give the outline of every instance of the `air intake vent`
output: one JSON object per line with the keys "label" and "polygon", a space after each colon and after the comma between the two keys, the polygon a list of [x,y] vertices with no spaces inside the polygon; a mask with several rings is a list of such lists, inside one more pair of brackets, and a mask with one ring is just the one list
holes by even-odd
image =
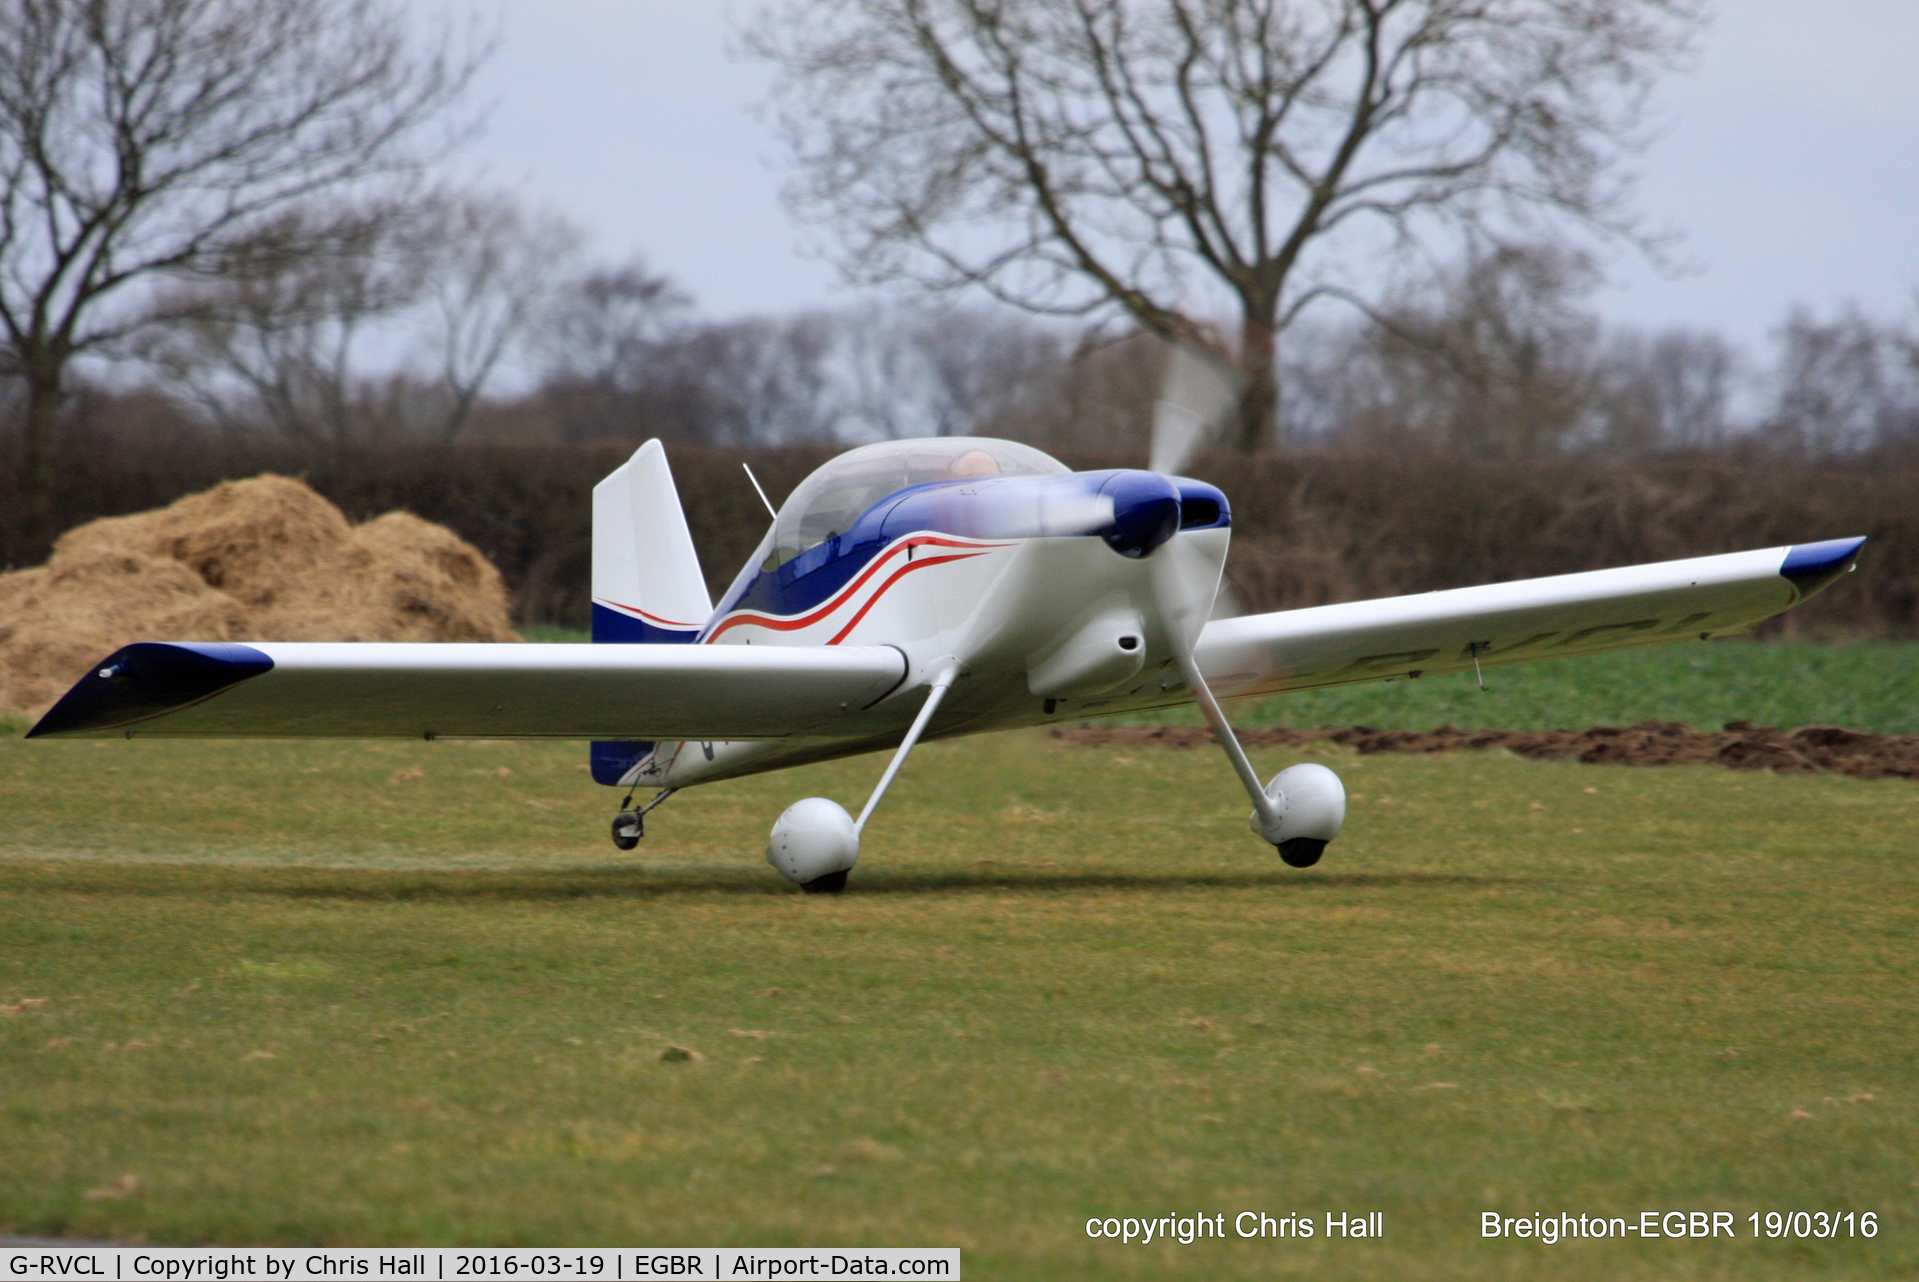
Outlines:
{"label": "air intake vent", "polygon": [[1211,526],[1218,523],[1221,515],[1220,504],[1215,500],[1208,497],[1196,496],[1182,496],[1180,529]]}

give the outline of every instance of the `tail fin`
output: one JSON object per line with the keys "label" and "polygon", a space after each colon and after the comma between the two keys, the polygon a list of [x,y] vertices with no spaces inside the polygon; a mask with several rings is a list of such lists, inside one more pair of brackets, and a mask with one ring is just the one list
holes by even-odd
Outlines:
{"label": "tail fin", "polygon": [[592,639],[596,642],[691,642],[711,615],[712,606],[661,443],[650,439],[622,466],[596,485],[593,496],[592,589]]}
{"label": "tail fin", "polygon": [[[595,486],[593,495],[592,594],[592,640],[597,643],[690,643],[697,638],[713,609],[661,443],[657,439],[646,442],[628,461]],[[596,741],[591,746],[590,764],[594,781],[613,786],[654,748],[649,741]]]}

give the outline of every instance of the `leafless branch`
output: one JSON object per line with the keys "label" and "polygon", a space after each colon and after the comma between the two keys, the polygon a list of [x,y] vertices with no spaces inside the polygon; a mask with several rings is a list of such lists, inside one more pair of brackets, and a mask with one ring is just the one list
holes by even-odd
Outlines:
{"label": "leafless branch", "polygon": [[937,289],[976,288],[1040,314],[1122,313],[1159,334],[1193,333],[1223,294],[1240,317],[1242,354],[1255,374],[1242,424],[1248,445],[1272,424],[1274,337],[1350,265],[1382,251],[1528,219],[1534,236],[1599,234],[1643,245],[1619,162],[1637,145],[1645,93],[1657,74],[1683,57],[1700,20],[1691,0],[1135,0],[780,0],[747,32],[747,47],[779,65],[775,103],[799,168],[791,201],[840,241],[847,271],[860,280],[914,279]]}

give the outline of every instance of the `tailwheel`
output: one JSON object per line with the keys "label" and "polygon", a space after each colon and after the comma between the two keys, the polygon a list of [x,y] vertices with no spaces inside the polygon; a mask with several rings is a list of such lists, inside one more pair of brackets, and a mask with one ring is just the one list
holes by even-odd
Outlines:
{"label": "tailwheel", "polygon": [[639,813],[631,811],[622,811],[614,817],[611,826],[611,838],[616,847],[624,852],[635,849],[644,834],[643,821]]}
{"label": "tailwheel", "polygon": [[806,894],[838,894],[844,891],[847,884],[850,870],[841,870],[823,875],[801,885],[802,892]]}
{"label": "tailwheel", "polygon": [[663,788],[652,800],[637,809],[632,809],[633,791],[629,790],[611,824],[611,838],[616,847],[622,851],[632,851],[645,834],[643,816],[659,805],[676,792],[676,788]]}

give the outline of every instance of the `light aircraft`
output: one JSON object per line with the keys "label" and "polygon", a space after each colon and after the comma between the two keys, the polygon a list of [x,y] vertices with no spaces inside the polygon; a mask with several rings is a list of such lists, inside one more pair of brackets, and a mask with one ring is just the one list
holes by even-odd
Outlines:
{"label": "light aircraft", "polygon": [[[1344,823],[1345,792],[1326,766],[1302,762],[1261,783],[1217,700],[1368,681],[1414,678],[1741,633],[1820,590],[1853,567],[1864,538],[1849,538],[1484,586],[1235,617],[1213,617],[1232,527],[1229,499],[1213,485],[1175,475],[1232,398],[1202,357],[1176,349],[1147,470],[1072,471],[1034,448],[1008,441],[958,437],[890,441],[849,450],[812,473],[787,499],[717,607],[710,600],[661,443],[651,440],[593,490],[592,644],[484,644],[139,642],[106,657],[37,722],[28,737],[536,737],[590,740],[593,778],[628,790],[611,832],[621,850],[638,844],[646,812],[687,786],[891,747],[894,753],[857,818],[828,798],[796,801],[774,823],[765,858],[807,892],[840,892],[858,856],[862,830],[918,741],[1197,703],[1254,806],[1249,826],[1293,868],[1313,865]],[[631,805],[640,787],[659,789],[643,809]]]}

